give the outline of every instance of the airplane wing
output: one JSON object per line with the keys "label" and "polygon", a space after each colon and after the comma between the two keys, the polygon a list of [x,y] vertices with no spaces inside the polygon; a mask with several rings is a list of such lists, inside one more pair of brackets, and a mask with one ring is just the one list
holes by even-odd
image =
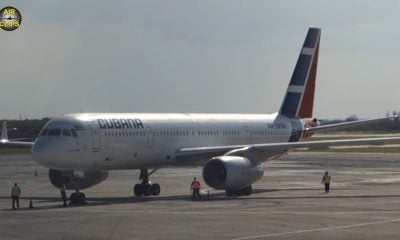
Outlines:
{"label": "airplane wing", "polygon": [[8,135],[7,124],[5,120],[2,125],[2,129],[1,133],[0,144],[16,146],[24,146],[29,147],[33,146],[34,142],[19,141],[15,141],[19,139],[8,139]]}
{"label": "airplane wing", "polygon": [[384,145],[390,143],[400,142],[400,137],[383,137],[381,138],[368,138],[358,139],[336,140],[315,141],[309,142],[295,142],[273,143],[243,145],[221,146],[190,148],[182,148],[177,151],[175,155],[177,161],[181,164],[186,161],[190,161],[186,164],[193,164],[193,162],[203,162],[208,160],[215,156],[228,155],[240,156],[247,157],[258,162],[262,162],[280,153],[282,154],[288,150],[298,148],[324,148],[332,146],[344,146],[367,145]]}
{"label": "airplane wing", "polygon": [[397,121],[399,120],[399,116],[395,115],[394,116],[372,119],[364,120],[360,120],[348,122],[333,124],[324,125],[315,127],[306,128],[305,131],[306,134],[310,134],[324,132],[328,132],[328,131],[336,129],[349,127],[358,125],[376,123],[388,121],[388,120]]}

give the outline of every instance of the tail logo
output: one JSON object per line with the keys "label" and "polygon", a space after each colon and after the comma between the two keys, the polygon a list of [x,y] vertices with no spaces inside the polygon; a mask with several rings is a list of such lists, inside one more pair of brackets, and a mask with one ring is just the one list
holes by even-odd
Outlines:
{"label": "tail logo", "polygon": [[320,36],[321,34],[321,29],[313,27],[309,28],[309,29],[305,40],[298,59],[282,105],[279,113],[291,118],[308,118],[312,117],[316,76],[318,57]]}

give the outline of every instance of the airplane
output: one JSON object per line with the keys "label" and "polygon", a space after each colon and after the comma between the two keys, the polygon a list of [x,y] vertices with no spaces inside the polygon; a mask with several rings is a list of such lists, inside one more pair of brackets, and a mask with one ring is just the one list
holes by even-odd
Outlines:
{"label": "airplane", "polygon": [[310,27],[308,31],[279,111],[273,114],[202,114],[170,113],[83,113],[69,114],[54,118],[45,125],[34,142],[23,142],[7,139],[7,126],[3,124],[1,143],[11,145],[30,146],[32,157],[37,163],[49,169],[49,181],[57,188],[64,187],[68,190],[75,190],[70,197],[71,204],[82,204],[87,197],[80,190],[91,187],[105,180],[110,170],[131,169],[140,170],[139,183],[133,187],[134,196],[160,195],[160,184],[150,182],[150,175],[160,168],[171,167],[184,167],[203,166],[202,175],[206,184],[215,189],[224,190],[228,196],[251,195],[252,185],[263,177],[264,171],[261,163],[276,158],[295,148],[317,148],[333,146],[362,145],[378,145],[398,141],[400,137],[392,137],[323,141],[301,141],[315,133],[348,126],[398,119],[394,116],[336,124],[320,125],[317,119],[313,117],[313,107],[321,29],[316,27]]}

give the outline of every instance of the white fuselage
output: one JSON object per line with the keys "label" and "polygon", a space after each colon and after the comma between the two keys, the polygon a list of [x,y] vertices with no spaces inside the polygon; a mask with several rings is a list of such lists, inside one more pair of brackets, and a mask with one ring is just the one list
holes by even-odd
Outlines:
{"label": "white fuselage", "polygon": [[[297,141],[301,138],[301,134],[293,139],[293,132],[301,133],[304,125],[301,119],[292,119],[274,114],[174,114],[120,114],[109,113],[105,114],[73,114],[53,119],[44,126],[32,149],[33,158],[40,164],[51,169],[62,170],[96,171],[101,170],[153,168],[179,165],[175,156],[176,151],[183,148],[234,145],[241,145],[261,143],[275,143],[293,141]],[[202,161],[189,162],[185,165],[200,165],[209,159],[202,159]]]}

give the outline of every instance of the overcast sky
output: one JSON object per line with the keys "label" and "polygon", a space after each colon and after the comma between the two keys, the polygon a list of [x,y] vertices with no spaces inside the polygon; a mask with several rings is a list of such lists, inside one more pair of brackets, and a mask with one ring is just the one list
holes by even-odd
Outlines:
{"label": "overcast sky", "polygon": [[52,117],[72,112],[182,112],[219,113],[270,113],[278,110],[309,25],[321,27],[322,31],[314,110],[314,116],[322,118],[344,118],[353,114],[363,118],[382,116],[389,110],[400,110],[400,1],[350,0],[336,1],[246,0],[209,1],[203,0],[115,1],[40,1],[14,0],[1,2],[1,8],[10,5],[19,9],[22,15],[22,27],[12,32],[0,31],[1,43],[0,74],[0,118],[17,118],[21,115],[30,118]]}

